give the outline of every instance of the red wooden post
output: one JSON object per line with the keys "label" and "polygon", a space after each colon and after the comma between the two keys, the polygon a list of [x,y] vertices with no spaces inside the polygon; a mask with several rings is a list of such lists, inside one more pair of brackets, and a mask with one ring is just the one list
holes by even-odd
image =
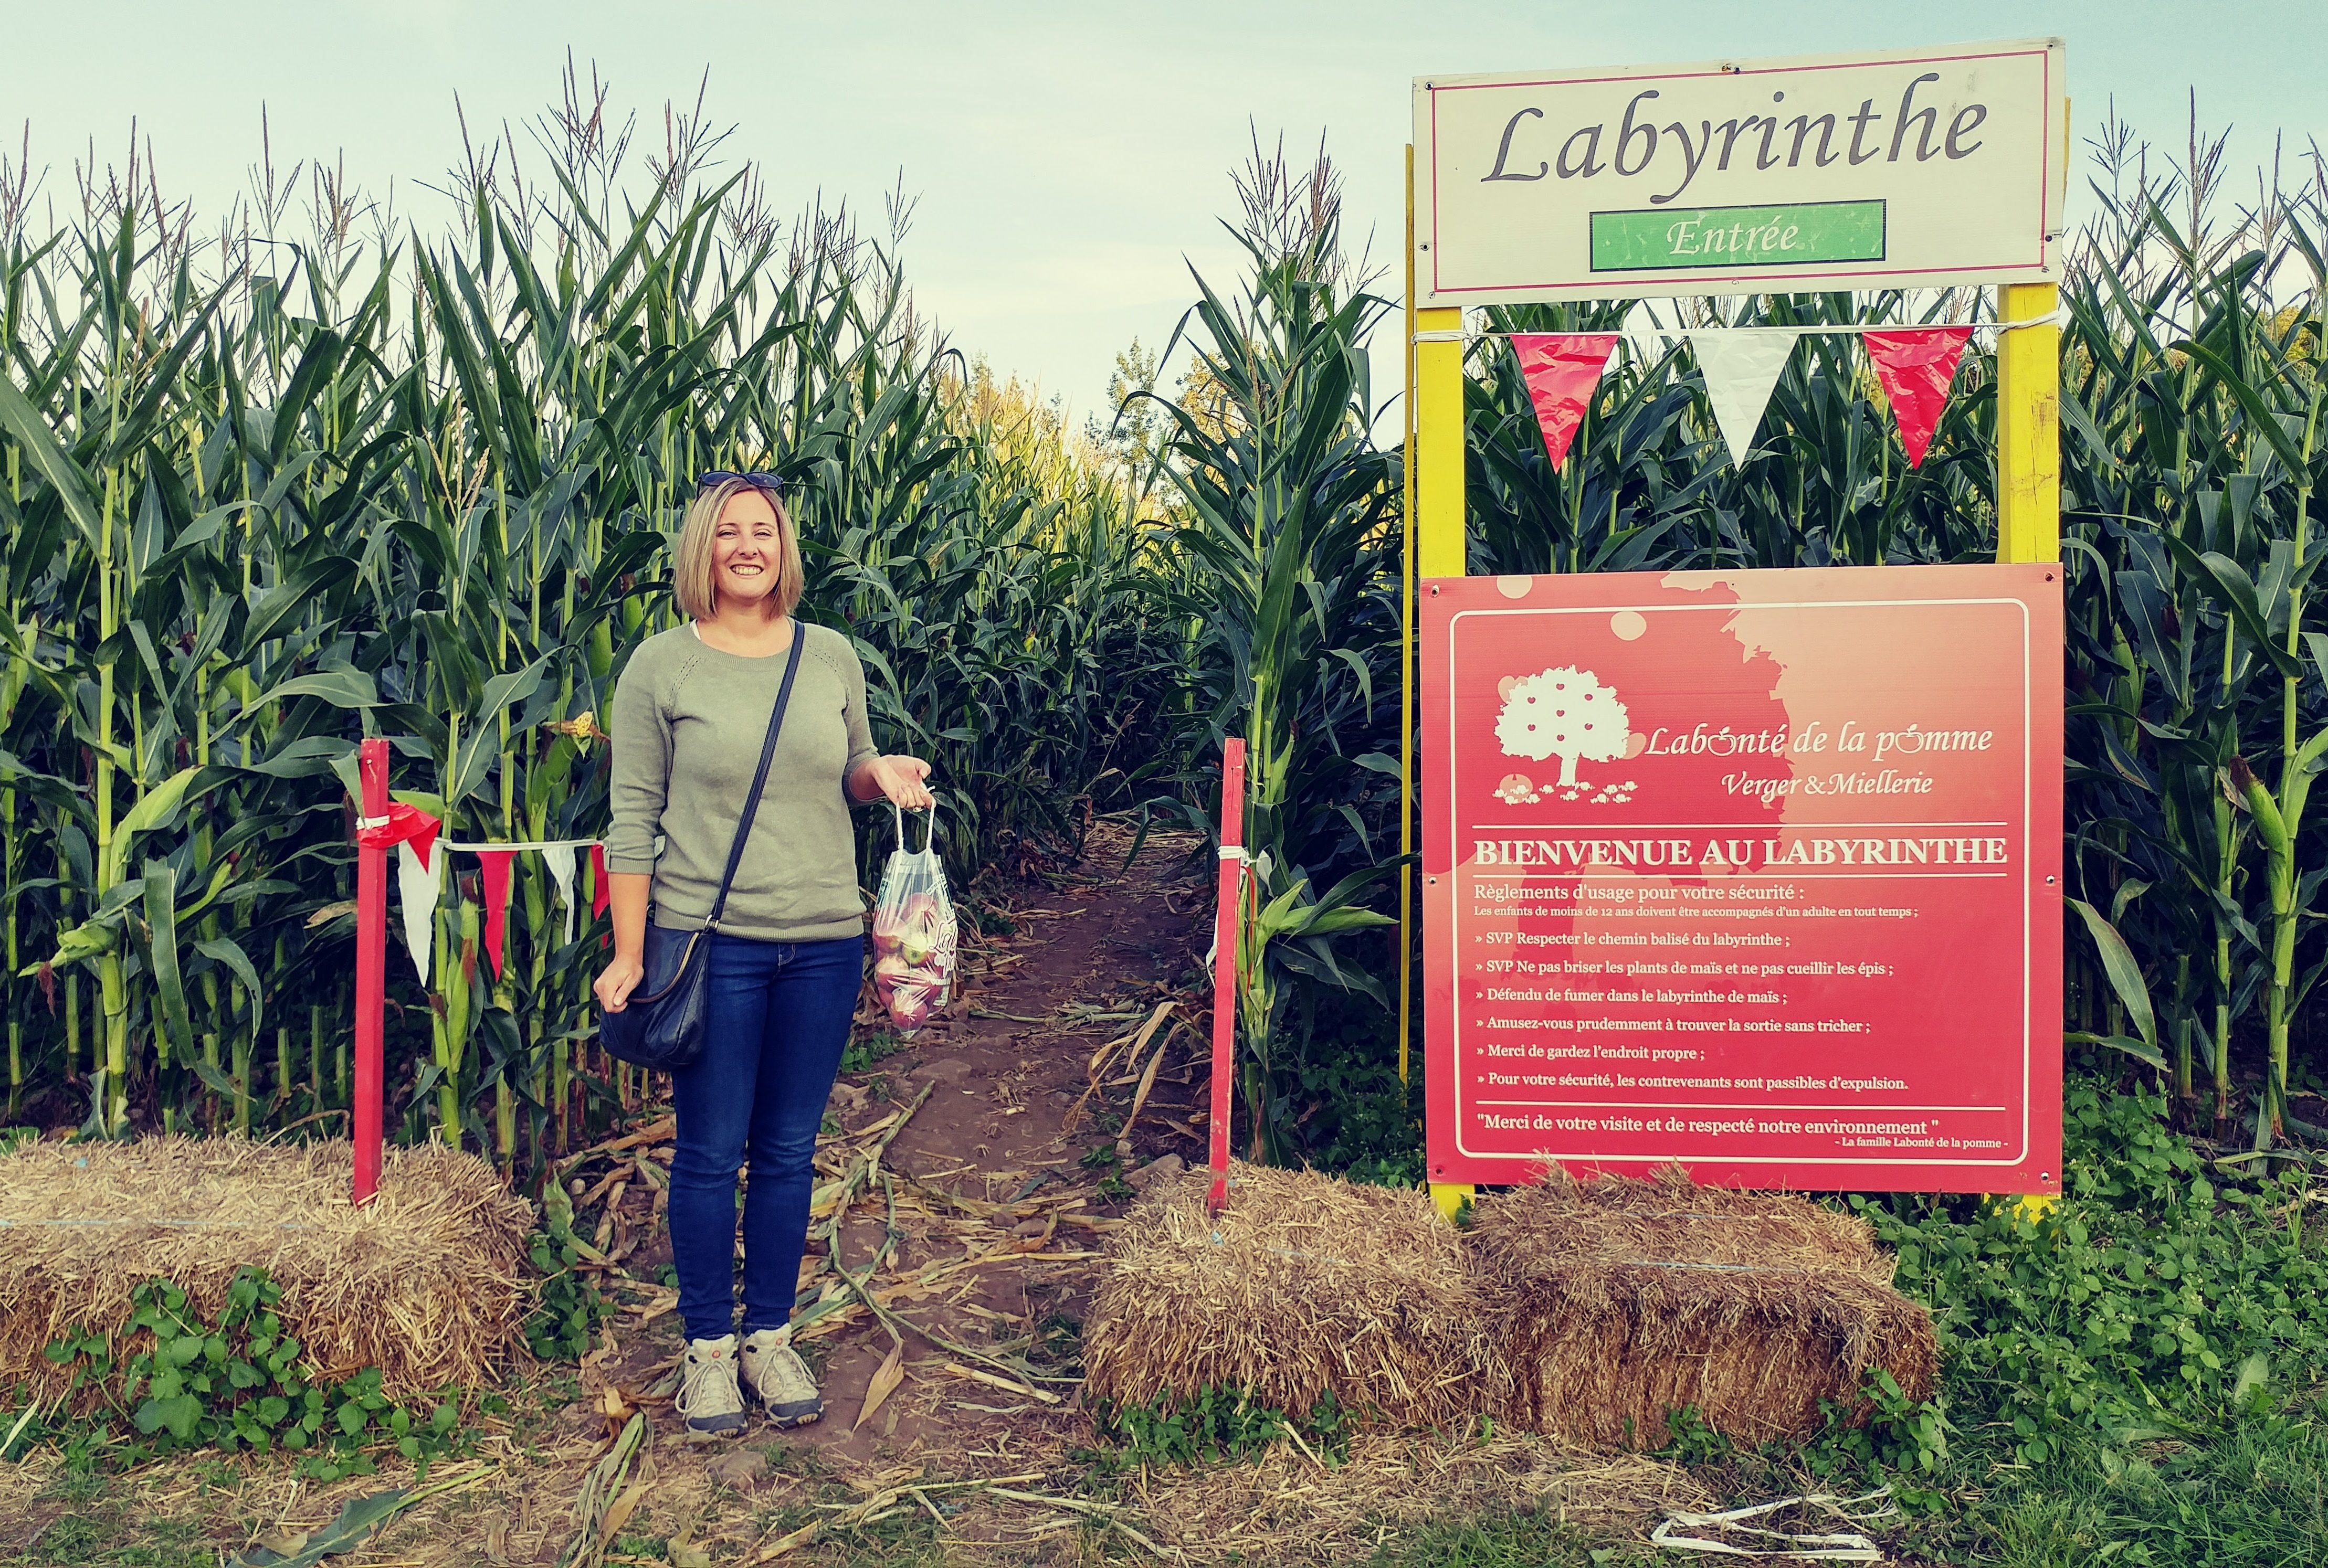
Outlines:
{"label": "red wooden post", "polygon": [[1235,1039],[1237,964],[1245,854],[1242,845],[1244,795],[1245,742],[1234,736],[1225,741],[1220,828],[1218,900],[1216,924],[1210,1155],[1215,1178],[1208,1198],[1209,1209],[1217,1213],[1225,1204],[1229,1144],[1231,1095]]}
{"label": "red wooden post", "polygon": [[[354,1076],[352,1135],[354,1159],[353,1201],[361,1207],[376,1195],[381,1163],[383,1081],[382,1048],[386,938],[386,848],[360,845],[357,882],[358,922],[355,968]],[[361,816],[367,825],[380,825],[389,813],[388,749],[385,740],[369,739],[361,742]]]}

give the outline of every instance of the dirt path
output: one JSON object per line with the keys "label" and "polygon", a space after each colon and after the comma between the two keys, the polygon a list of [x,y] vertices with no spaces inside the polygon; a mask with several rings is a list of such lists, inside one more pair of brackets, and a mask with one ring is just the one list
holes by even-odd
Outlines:
{"label": "dirt path", "polygon": [[[1076,873],[1011,899],[1009,934],[977,940],[948,1015],[902,1043],[863,1014],[819,1153],[820,1202],[801,1283],[813,1323],[801,1338],[828,1400],[822,1423],[785,1435],[756,1423],[741,1442],[695,1446],[681,1436],[668,1399],[681,1344],[660,1209],[671,1125],[650,1115],[561,1173],[577,1190],[577,1228],[615,1261],[599,1278],[619,1310],[580,1368],[545,1367],[497,1397],[470,1455],[437,1468],[427,1484],[453,1487],[401,1514],[371,1547],[333,1563],[556,1563],[583,1527],[576,1501],[599,1476],[598,1530],[610,1557],[683,1564],[845,1558],[907,1515],[923,1526],[952,1510],[943,1489],[880,1500],[900,1479],[997,1479],[1039,1500],[1079,1471],[1067,1452],[1092,1441],[1076,1394],[1077,1339],[1109,1228],[1157,1155],[1202,1158],[1201,988],[1194,988],[1205,887],[1184,879],[1188,843],[1156,836],[1124,871],[1131,835],[1102,826]],[[0,1563],[114,1563],[216,1561],[264,1534],[294,1535],[326,1523],[345,1502],[415,1479],[399,1466],[325,1486],[299,1482],[272,1459],[222,1465],[204,1456],[152,1464],[124,1477],[73,1479],[51,1451],[0,1478]],[[1093,1516],[1068,1507],[990,1500],[944,1525],[952,1539],[990,1542],[1001,1561],[1038,1561],[1018,1547],[1089,1529]],[[1143,1076],[1153,1081],[1127,1142],[1117,1136]],[[645,1440],[626,1463],[617,1437],[643,1414]],[[888,1387],[863,1419],[877,1377]]]}
{"label": "dirt path", "polygon": [[[1009,1451],[1072,1421],[1074,1342],[1108,1227],[1160,1154],[1197,1158],[1204,1130],[1193,1008],[1200,998],[1173,989],[1195,978],[1197,886],[1178,882],[1187,845],[1153,836],[1127,873],[1120,870],[1130,836],[1102,829],[1079,873],[1010,913],[1017,932],[977,947],[947,1015],[906,1041],[895,1041],[874,1015],[861,1016],[854,1055],[874,1058],[837,1084],[820,1159],[821,1195],[801,1287],[835,1311],[801,1333],[827,1396],[827,1419],[786,1441],[839,1469]],[[656,1291],[631,1333],[616,1320],[616,1352],[586,1369],[586,1378],[642,1394],[673,1365],[681,1347],[670,1291]],[[630,1275],[652,1280],[669,1255],[648,1183],[632,1183],[621,1227],[647,1239],[624,1262]],[[859,1423],[874,1378],[903,1339],[894,1370],[904,1381]],[[1121,1139],[1122,1118],[1151,1060],[1158,1068],[1129,1140]],[[894,1338],[839,1274],[858,1274],[901,1332]],[[834,1236],[829,1192],[857,1177]],[[994,1359],[982,1362],[946,1350],[928,1335]],[[1031,1383],[994,1364],[998,1360],[1037,1373]]]}

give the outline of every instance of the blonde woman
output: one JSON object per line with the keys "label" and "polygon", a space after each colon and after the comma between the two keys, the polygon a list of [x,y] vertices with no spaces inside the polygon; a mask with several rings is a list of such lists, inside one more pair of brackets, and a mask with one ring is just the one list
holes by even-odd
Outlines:
{"label": "blonde woman", "polygon": [[[799,545],[774,474],[705,473],[675,546],[676,596],[689,621],[639,645],[617,686],[613,729],[612,823],[605,842],[615,951],[594,986],[602,1007],[618,1013],[640,981],[647,922],[693,930],[709,917],[794,639],[803,641],[795,681],[742,860],[709,950],[705,1045],[698,1062],[671,1075],[678,1133],[667,1209],[688,1345],[677,1406],[691,1437],[731,1437],[746,1429],[747,1395],[781,1428],[815,1421],[823,1407],[812,1377],[790,1344],[789,1327],[808,1220],[815,1138],[849,1031],[862,974],[864,924],[850,806],[887,798],[907,809],[930,806],[925,761],[876,753],[868,731],[862,667],[846,637],[793,617],[804,583]],[[741,1340],[736,1331],[733,1264],[737,1170],[748,1156]]]}

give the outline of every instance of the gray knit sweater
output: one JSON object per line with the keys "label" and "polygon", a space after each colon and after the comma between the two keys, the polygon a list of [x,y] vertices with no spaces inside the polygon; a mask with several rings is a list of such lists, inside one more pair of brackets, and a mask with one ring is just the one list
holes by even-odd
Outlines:
{"label": "gray knit sweater", "polygon": [[[635,649],[617,686],[612,734],[611,825],[605,839],[605,862],[611,873],[651,874],[653,923],[691,929],[709,915],[789,654],[754,658],[721,652],[684,625],[650,638]],[[861,934],[865,907],[857,882],[853,828],[843,781],[853,766],[875,755],[866,715],[864,675],[854,649],[838,631],[795,621],[796,634],[806,638],[793,694],[756,819],[726,905],[720,929],[730,935],[771,941],[816,941]],[[659,859],[653,846],[658,833],[665,841]]]}

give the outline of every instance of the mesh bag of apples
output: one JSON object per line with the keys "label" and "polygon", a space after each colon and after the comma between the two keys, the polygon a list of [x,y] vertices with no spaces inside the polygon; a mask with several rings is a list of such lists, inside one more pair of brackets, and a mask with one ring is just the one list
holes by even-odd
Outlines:
{"label": "mesh bag of apples", "polygon": [[946,1003],[957,962],[957,921],[950,901],[941,860],[934,850],[934,812],[931,816],[923,850],[910,850],[902,814],[892,807],[897,817],[897,845],[887,862],[875,908],[872,929],[875,992],[900,1033],[911,1035]]}

